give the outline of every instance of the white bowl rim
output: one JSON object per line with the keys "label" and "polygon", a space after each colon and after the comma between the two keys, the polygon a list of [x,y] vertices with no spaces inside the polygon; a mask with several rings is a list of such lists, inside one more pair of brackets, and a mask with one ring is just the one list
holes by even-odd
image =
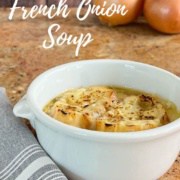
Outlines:
{"label": "white bowl rim", "polygon": [[89,139],[87,140],[100,141],[109,142],[109,140],[112,142],[136,142],[150,140],[159,138],[176,132],[180,130],[180,118],[166,125],[152,129],[140,131],[132,132],[102,132],[84,129],[68,125],[59,121],[58,121],[44,113],[41,108],[38,107],[37,104],[34,99],[30,98],[34,87],[38,84],[39,80],[43,79],[46,75],[56,70],[58,70],[71,65],[87,63],[117,63],[135,65],[142,66],[147,68],[151,68],[155,70],[160,71],[163,73],[167,74],[176,80],[180,82],[180,78],[174,74],[161,68],[157,67],[147,64],[129,60],[113,59],[93,59],[91,60],[83,60],[75,62],[72,62],[56,66],[42,73],[33,80],[28,89],[26,97],[27,97],[27,103],[29,104],[30,108],[37,118],[42,123],[57,132],[61,132],[66,133],[66,135],[72,136],[75,137]]}

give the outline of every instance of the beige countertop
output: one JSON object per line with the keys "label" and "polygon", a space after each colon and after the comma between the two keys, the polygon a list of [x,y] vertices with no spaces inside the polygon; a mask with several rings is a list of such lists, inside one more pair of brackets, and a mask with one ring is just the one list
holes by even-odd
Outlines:
{"label": "beige countertop", "polygon": [[[150,64],[163,68],[180,76],[180,35],[165,35],[155,31],[149,27],[143,18],[141,18],[136,22],[130,25],[112,28],[101,25],[95,16],[91,15],[83,22],[78,21],[75,16],[75,9],[71,9],[71,13],[67,19],[59,17],[50,20],[45,17],[40,16],[35,19],[21,20],[20,15],[20,11],[15,12],[15,17],[13,21],[8,21],[9,9],[0,8],[0,13],[0,86],[4,86],[7,90],[8,95],[13,105],[25,93],[27,88],[30,83],[37,75],[51,67],[65,63],[85,59],[100,59],[105,58],[133,60]],[[80,49],[79,57],[75,57],[75,45],[68,45],[56,46],[50,49],[45,50],[42,46],[42,42],[46,39],[48,39],[47,31],[49,26],[54,23],[57,23],[61,25],[61,29],[55,36],[59,35],[63,32],[68,32],[69,34],[78,35],[81,33],[91,33],[94,40],[86,47]],[[180,179],[180,156],[178,158],[171,168],[161,179],[164,180],[176,180]]]}

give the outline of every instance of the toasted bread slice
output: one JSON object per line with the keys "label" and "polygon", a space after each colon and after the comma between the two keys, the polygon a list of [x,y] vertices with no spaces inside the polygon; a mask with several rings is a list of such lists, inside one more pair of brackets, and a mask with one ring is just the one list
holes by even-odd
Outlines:
{"label": "toasted bread slice", "polygon": [[95,86],[97,87],[92,87],[75,89],[67,91],[57,97],[44,108],[44,111],[51,116],[56,119],[70,125],[82,128],[100,131],[115,132],[123,132],[144,130],[154,128],[166,124],[169,120],[163,105],[152,97],[145,95],[131,95],[119,97],[114,89],[109,87],[101,86]]}

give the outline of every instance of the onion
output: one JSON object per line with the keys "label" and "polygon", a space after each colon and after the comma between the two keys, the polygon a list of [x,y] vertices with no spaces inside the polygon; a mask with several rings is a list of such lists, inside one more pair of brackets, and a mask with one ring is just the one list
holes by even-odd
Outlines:
{"label": "onion", "polygon": [[[110,26],[122,25],[127,24],[134,21],[141,13],[143,9],[143,6],[144,0],[106,0],[106,5],[104,6],[105,8],[106,9],[111,6],[112,3],[116,4],[117,6],[120,5],[124,5],[126,6],[126,10],[128,10],[128,12],[123,16],[119,13],[115,13],[111,16],[109,17],[106,15],[100,15],[98,16],[100,20],[103,24],[106,24]],[[105,0],[93,0],[94,5],[99,5],[102,9]]]}
{"label": "onion", "polygon": [[172,34],[175,33],[180,33],[180,0],[146,0],[144,6],[144,15],[149,24],[155,29],[161,32],[166,33]]}

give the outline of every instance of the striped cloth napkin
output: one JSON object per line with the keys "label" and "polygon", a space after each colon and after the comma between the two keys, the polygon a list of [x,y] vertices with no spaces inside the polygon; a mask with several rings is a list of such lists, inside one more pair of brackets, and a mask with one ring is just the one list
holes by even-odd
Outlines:
{"label": "striped cloth napkin", "polygon": [[33,135],[26,126],[24,126],[20,119],[15,117],[12,112],[12,108],[5,94],[5,90],[2,88],[0,88],[0,180],[68,180],[61,171],[44,151],[38,143]]}

